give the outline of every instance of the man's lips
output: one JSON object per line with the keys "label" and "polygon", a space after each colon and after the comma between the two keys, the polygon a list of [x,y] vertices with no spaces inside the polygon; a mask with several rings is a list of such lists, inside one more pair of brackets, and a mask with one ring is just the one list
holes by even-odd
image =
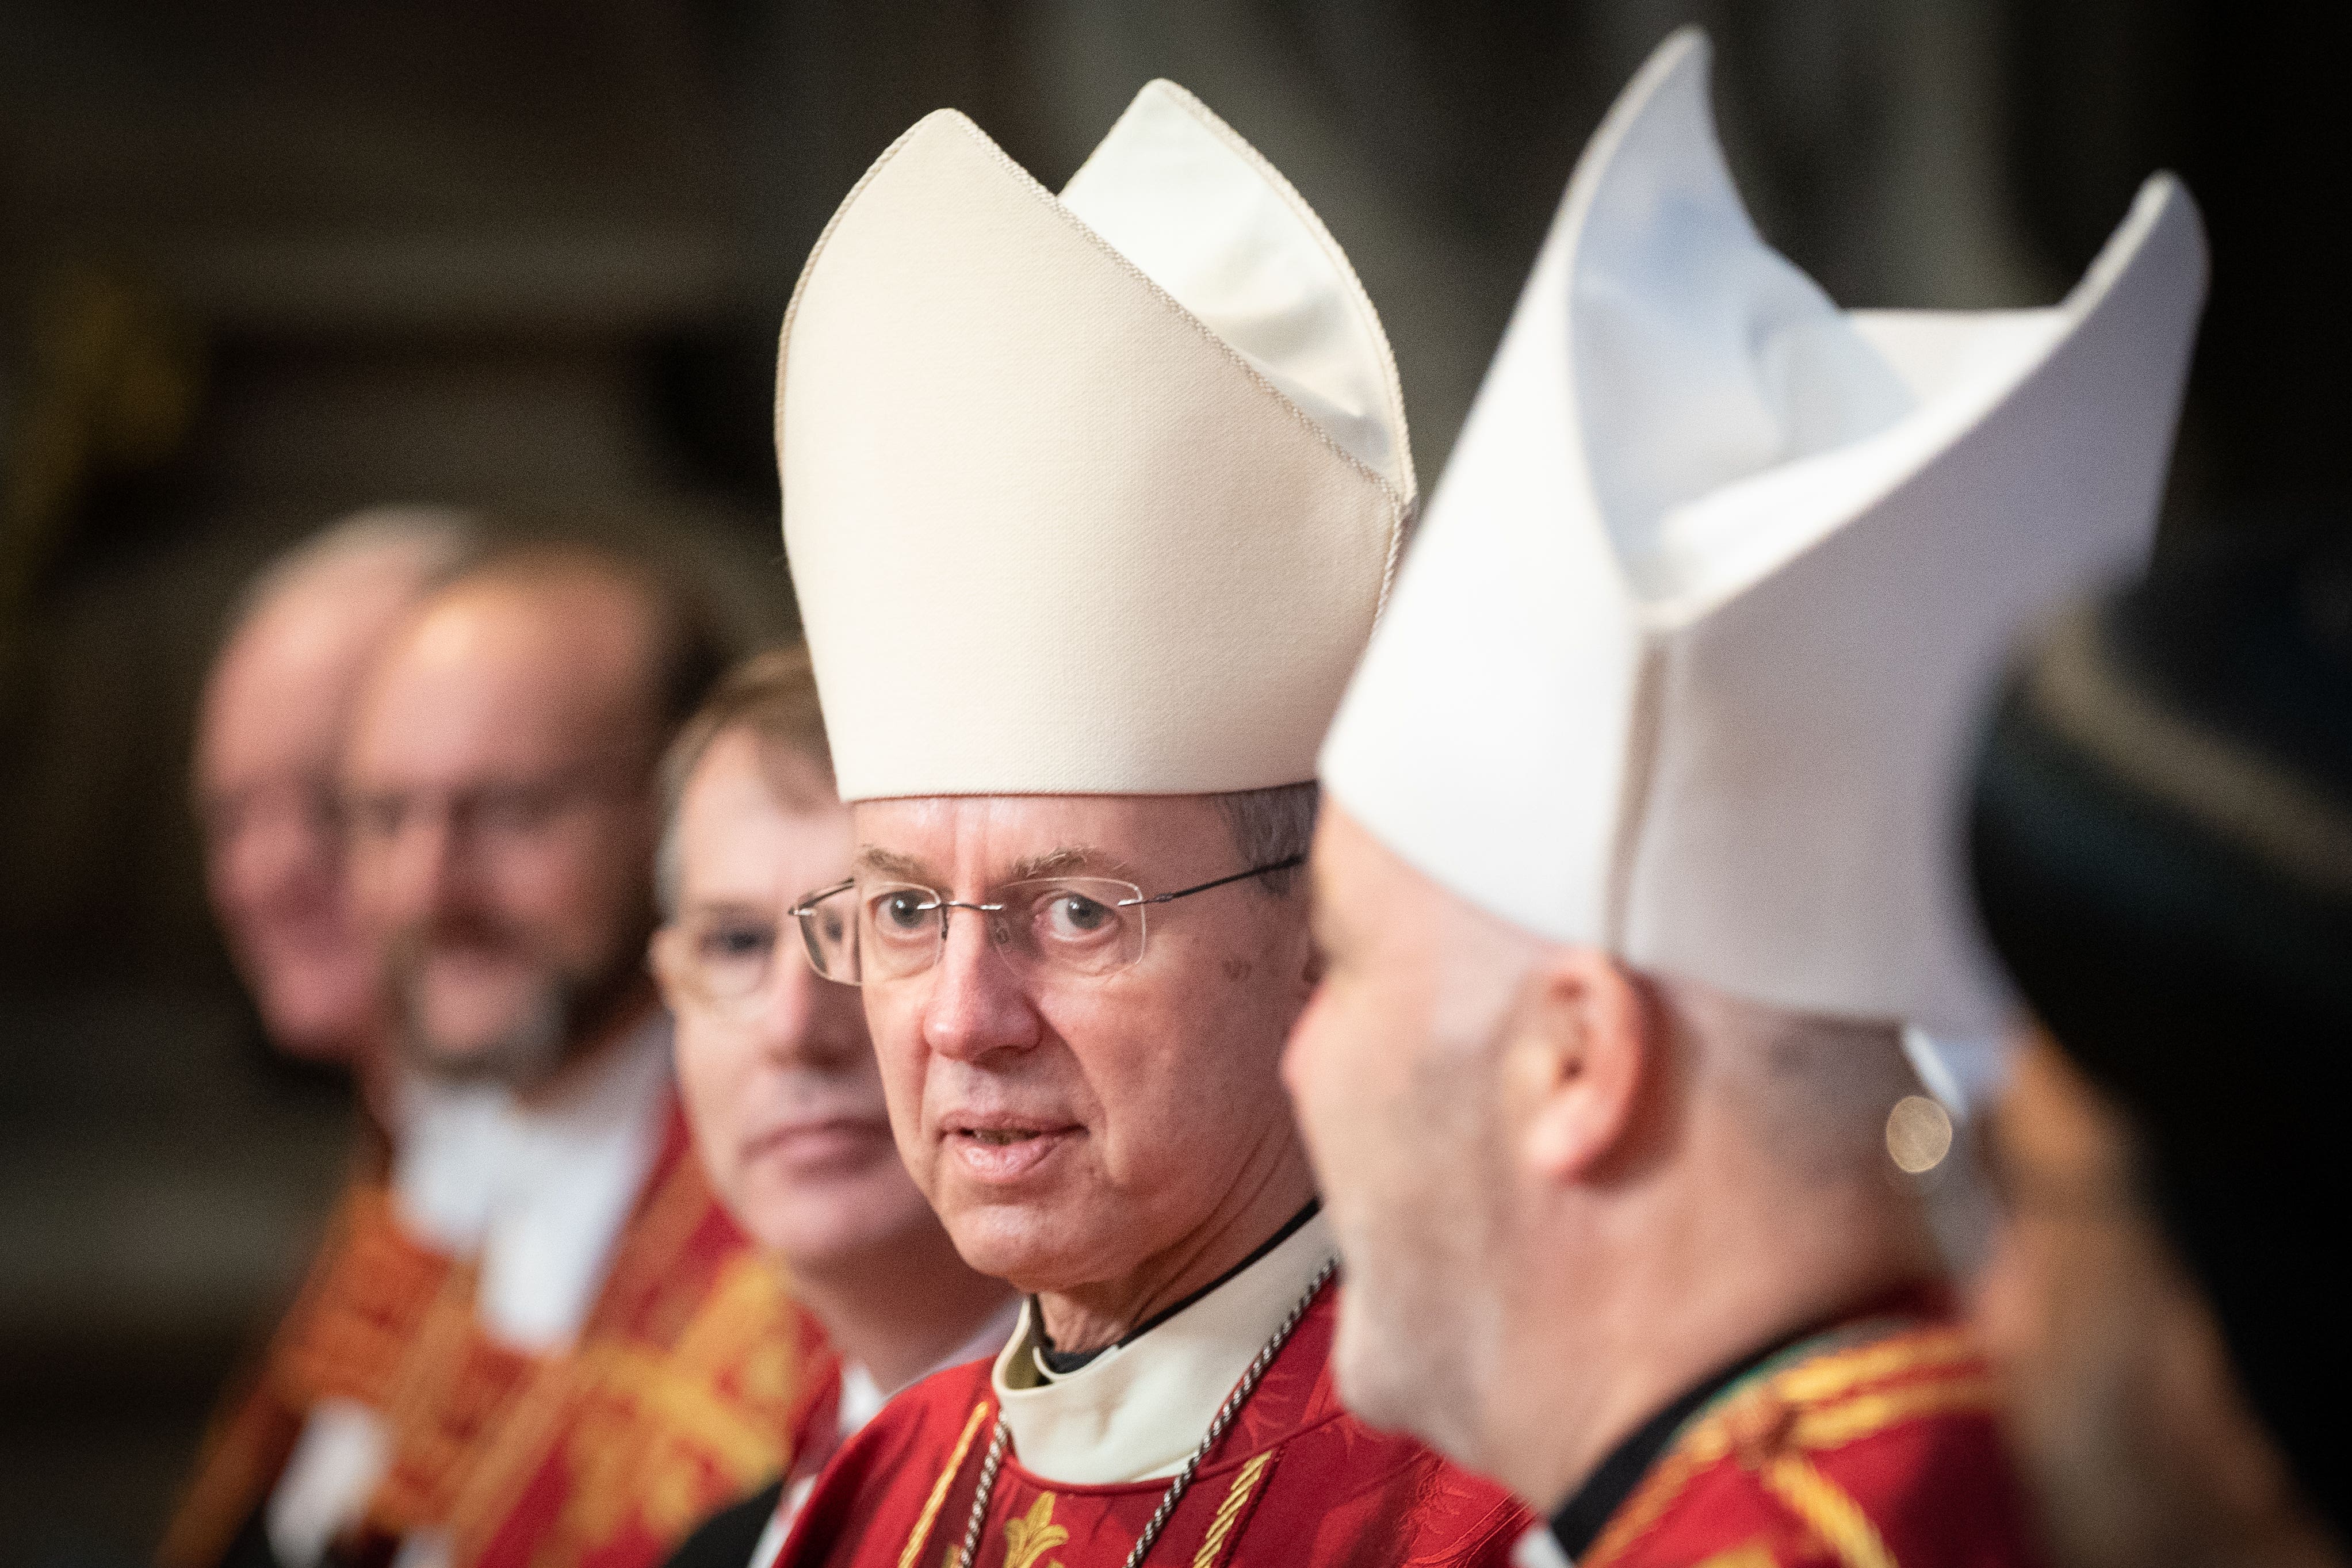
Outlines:
{"label": "man's lips", "polygon": [[958,1113],[941,1119],[941,1137],[948,1156],[971,1178],[990,1184],[1010,1184],[1031,1176],[1085,1131],[1081,1125],[1044,1118],[996,1113],[985,1114]]}
{"label": "man's lips", "polygon": [[896,1155],[890,1130],[886,1119],[851,1114],[835,1116],[798,1118],[769,1127],[748,1141],[744,1152],[748,1159],[776,1158],[799,1173],[814,1173],[826,1169],[865,1164],[882,1151]]}

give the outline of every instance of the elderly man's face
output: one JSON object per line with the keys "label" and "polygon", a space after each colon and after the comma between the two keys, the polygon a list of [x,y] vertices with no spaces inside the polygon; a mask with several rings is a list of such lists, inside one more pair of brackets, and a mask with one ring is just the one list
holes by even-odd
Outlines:
{"label": "elderly man's face", "polygon": [[[1246,881],[1149,910],[1147,947],[1133,966],[1099,975],[1057,973],[1016,964],[992,948],[981,917],[953,911],[946,947],[931,967],[863,988],[901,1155],[969,1264],[1035,1292],[1132,1279],[1182,1247],[1237,1186],[1294,1151],[1296,1132],[1276,1076],[1284,1035],[1306,998],[1312,968],[1304,902]],[[1209,797],[925,797],[861,803],[854,810],[861,876],[930,886],[954,900],[978,901],[1006,883],[1050,871],[1125,879],[1150,894],[1181,889],[1244,869],[1225,820]]]}
{"label": "elderly man's face", "polygon": [[530,1082],[546,1075],[643,979],[655,815],[650,773],[656,739],[643,605],[623,586],[583,575],[527,585],[477,582],[445,592],[397,640],[370,683],[345,761],[358,904],[385,953],[411,1058],[428,1069]]}
{"label": "elderly man's face", "polygon": [[1493,1281],[1507,1276],[1512,1119],[1498,1041],[1517,983],[1534,956],[1531,941],[1440,889],[1375,841],[1336,803],[1326,804],[1313,854],[1315,931],[1326,963],[1321,983],[1290,1039],[1283,1066],[1348,1268],[1336,1360],[1343,1397],[1375,1425],[1410,1429],[1456,1458],[1474,1458],[1491,1338]]}
{"label": "elderly man's face", "polygon": [[345,1060],[373,1035],[381,1019],[373,951],[353,926],[348,903],[335,773],[345,723],[368,663],[415,587],[415,569],[405,561],[370,561],[327,572],[286,589],[239,627],[212,671],[204,697],[194,762],[196,805],[205,837],[208,890],[231,951],[278,1047],[298,1057]]}
{"label": "elderly man's face", "polygon": [[[677,1047],[681,1088],[703,1159],[730,1210],[753,1237],[803,1271],[868,1257],[938,1223],[898,1158],[858,989],[820,978],[811,967],[787,908],[799,893],[847,877],[852,846],[849,815],[814,763],[764,755],[757,738],[740,729],[719,736],[698,763],[677,806],[678,893],[676,917],[661,935],[662,971],[677,1018]],[[728,1004],[726,993],[756,973],[759,988]],[[791,799],[781,797],[774,770],[790,768]]]}
{"label": "elderly man's face", "polygon": [[2285,1468],[2243,1402],[2210,1310],[2178,1261],[2132,1177],[2123,1118],[2046,1038],[2036,1037],[2022,1050],[1996,1120],[1994,1158],[2009,1213],[1977,1299],[1977,1326],[2001,1373],[2011,1437],[2035,1489],[2053,1554],[2064,1568],[2134,1568],[2148,1563],[2260,1560],[2249,1548],[2269,1519],[2292,1511]]}

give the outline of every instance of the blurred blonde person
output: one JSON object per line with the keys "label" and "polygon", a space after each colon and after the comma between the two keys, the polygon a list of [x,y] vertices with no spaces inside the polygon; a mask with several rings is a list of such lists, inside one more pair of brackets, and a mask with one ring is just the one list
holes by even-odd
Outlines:
{"label": "blurred blonde person", "polygon": [[390,1016],[373,953],[352,920],[335,770],[350,717],[370,663],[404,616],[470,549],[469,523],[460,514],[420,507],[379,507],[334,523],[268,563],[240,595],[203,692],[194,735],[193,802],[205,846],[207,889],[228,951],[253,999],[271,1047],[291,1058],[349,1068],[367,1111],[356,1168],[296,1307],[280,1325],[256,1375],[235,1390],[216,1418],[160,1555],[175,1568],[217,1563],[257,1515],[316,1405],[380,1406],[388,1396],[394,1352],[447,1268],[447,1258],[389,1226],[383,1186],[394,1097],[387,1052]]}
{"label": "blurred blonde person", "polygon": [[713,1517],[672,1560],[677,1568],[765,1568],[825,1459],[893,1394],[933,1370],[992,1355],[1010,1334],[1018,1304],[1009,1286],[969,1268],[899,1160],[858,990],[816,975],[789,910],[800,891],[847,877],[854,843],[848,809],[836,795],[813,673],[804,647],[768,650],[736,669],[679,736],[664,768],[669,808],[657,870],[666,923],[653,942],[656,971],[677,1020],[677,1059],[682,1096],[710,1180],[741,1226],[775,1258],[839,1356],[837,1376],[804,1382],[785,1473],[765,1489]]}

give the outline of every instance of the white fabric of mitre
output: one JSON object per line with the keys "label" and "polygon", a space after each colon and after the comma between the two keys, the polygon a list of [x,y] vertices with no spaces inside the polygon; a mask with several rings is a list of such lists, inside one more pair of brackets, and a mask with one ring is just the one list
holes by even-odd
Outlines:
{"label": "white fabric of mitre", "polygon": [[1106,1485],[1172,1476],[1202,1440],[1218,1409],[1337,1247],[1327,1218],[1319,1211],[1272,1250],[1212,1292],[1129,1342],[1107,1350],[1075,1373],[1053,1374],[1035,1359],[1040,1343],[1033,1303],[1024,1305],[1019,1327],[995,1363],[992,1382],[1012,1436],[1013,1458],[1032,1476],[1066,1485]]}
{"label": "white fabric of mitre", "polygon": [[1149,82],[1061,192],[1062,204],[1240,353],[1349,451],[1406,496],[1415,490],[1400,385],[1389,343],[1368,296],[1338,243],[1283,175],[1192,95],[1171,81]]}
{"label": "white fabric of mitre", "polygon": [[1061,198],[1044,189],[962,115],[941,110],[912,127],[853,190],[811,255],[785,320],[779,358],[777,437],[786,542],[845,799],[957,794],[1221,792],[1302,782],[1381,603],[1415,497],[1401,403],[1384,335],[1345,258],[1287,184],[1187,93],[1153,83]]}
{"label": "white fabric of mitre", "polygon": [[1906,1021],[1940,1034],[1981,1035],[2000,1026],[2006,1002],[1966,916],[1948,809],[1974,702],[2012,636],[2057,600],[2137,560],[2152,526],[2206,271],[2201,227],[2187,192],[2167,175],[2152,179],[2082,283],[2057,308],[2017,312],[1842,312],[1754,233],[1725,168],[1708,106],[1705,37],[1688,29],[1662,45],[1611,111],[1583,157],[1323,755],[1326,787],[1386,846],[1445,887],[1530,931],[1787,1008]]}

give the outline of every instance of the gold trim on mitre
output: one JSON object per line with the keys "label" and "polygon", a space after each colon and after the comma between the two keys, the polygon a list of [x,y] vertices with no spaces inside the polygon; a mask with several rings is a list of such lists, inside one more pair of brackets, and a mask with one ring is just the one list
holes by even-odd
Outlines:
{"label": "gold trim on mitre", "polygon": [[[1045,190],[961,113],[935,111],[898,139],[853,190],[813,250],[783,322],[776,427],[786,539],[844,798],[962,794],[1223,792],[1302,782],[1382,600],[1415,497],[1401,400],[1385,337],[1345,257],[1286,181],[1187,93],[1154,82],[1061,198]],[[1096,211],[1126,247],[1088,224]]]}

